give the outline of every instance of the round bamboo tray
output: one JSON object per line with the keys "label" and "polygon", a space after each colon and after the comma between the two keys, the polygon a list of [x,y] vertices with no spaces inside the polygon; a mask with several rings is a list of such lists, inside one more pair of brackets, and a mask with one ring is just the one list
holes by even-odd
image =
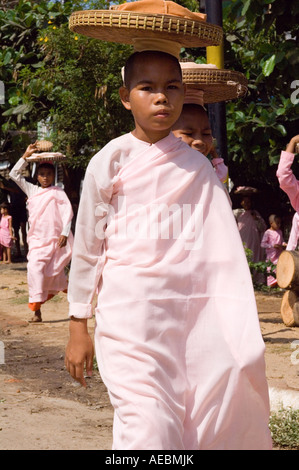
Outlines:
{"label": "round bamboo tray", "polygon": [[134,44],[135,39],[154,39],[158,38],[176,41],[185,47],[204,47],[221,44],[223,32],[220,26],[177,16],[160,14],[132,12],[128,11],[104,10],[87,10],[85,11],[77,11],[71,14],[69,21],[69,28],[74,32],[90,37],[112,42],[128,44]]}
{"label": "round bamboo tray", "polygon": [[252,196],[258,193],[258,189],[257,189],[253,187],[239,186],[239,188],[238,186],[234,192],[234,194],[244,196]]}
{"label": "round bamboo tray", "polygon": [[202,68],[198,69],[190,68],[182,68],[183,80],[186,85],[190,88],[201,89],[204,93],[204,102],[205,104],[231,100],[241,98],[245,96],[248,89],[247,85],[248,83],[246,77],[240,72],[215,68]]}
{"label": "round bamboo tray", "polygon": [[52,163],[66,159],[66,156],[59,152],[42,152],[40,153],[33,153],[30,157],[26,158],[27,163],[28,162],[35,162],[42,163],[47,162]]}

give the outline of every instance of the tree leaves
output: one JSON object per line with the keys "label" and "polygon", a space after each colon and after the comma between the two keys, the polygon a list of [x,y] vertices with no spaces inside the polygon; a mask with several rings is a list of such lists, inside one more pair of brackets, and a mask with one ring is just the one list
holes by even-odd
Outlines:
{"label": "tree leaves", "polygon": [[269,184],[277,189],[276,167],[281,151],[292,136],[298,133],[299,121],[299,109],[294,98],[298,95],[296,81],[299,75],[298,34],[299,14],[297,0],[291,0],[287,3],[276,0],[236,0],[227,3],[224,12],[224,31],[229,35],[225,45],[225,67],[242,71],[248,79],[249,92],[244,99],[226,104],[227,116],[227,129],[229,160],[228,164],[231,177],[236,184],[250,181],[253,186]]}
{"label": "tree leaves", "polygon": [[273,72],[275,66],[276,56],[274,53],[270,58],[265,61],[262,67],[262,71],[264,76],[267,77]]}

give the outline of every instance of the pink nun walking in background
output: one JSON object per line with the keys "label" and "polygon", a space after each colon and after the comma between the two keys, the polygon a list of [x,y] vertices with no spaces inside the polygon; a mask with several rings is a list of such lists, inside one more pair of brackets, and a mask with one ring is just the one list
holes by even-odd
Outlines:
{"label": "pink nun walking in background", "polygon": [[[261,335],[250,273],[241,241],[226,193],[207,158],[173,135],[171,129],[181,113],[184,100],[184,90],[180,65],[172,50],[144,51],[144,41],[143,50],[132,55],[125,66],[125,86],[120,89],[122,103],[134,116],[135,130],[113,140],[92,158],[86,171],[77,219],[68,295],[70,306],[70,337],[66,350],[65,364],[72,376],[85,386],[84,365],[88,375],[92,372],[93,344],[88,331],[88,320],[93,314],[92,302],[97,291],[95,346],[99,370],[114,409],[113,450],[220,450],[271,449],[269,426],[269,401],[264,358],[264,343]],[[123,5],[133,8],[141,1]],[[161,2],[163,7],[173,2]],[[155,47],[151,39],[149,48]]]}
{"label": "pink nun walking in background", "polygon": [[290,141],[287,145],[286,150],[281,152],[279,164],[277,170],[277,177],[279,181],[280,187],[288,196],[290,200],[291,204],[295,211],[299,211],[299,181],[293,173],[291,168],[295,157],[295,153],[299,153],[299,135],[295,135]]}
{"label": "pink nun walking in background", "polygon": [[38,166],[37,177],[40,186],[27,182],[22,175],[22,171],[28,164],[26,159],[38,150],[35,144],[31,144],[10,172],[10,178],[14,180],[28,197],[27,206],[29,214],[29,230],[27,236],[29,250],[28,255],[27,275],[29,292],[29,307],[34,313],[33,321],[42,322],[41,305],[59,292],[67,290],[68,281],[64,269],[71,259],[73,236],[70,230],[73,213],[70,201],[64,191],[60,187],[52,186],[55,176],[55,169],[51,163],[42,163]]}

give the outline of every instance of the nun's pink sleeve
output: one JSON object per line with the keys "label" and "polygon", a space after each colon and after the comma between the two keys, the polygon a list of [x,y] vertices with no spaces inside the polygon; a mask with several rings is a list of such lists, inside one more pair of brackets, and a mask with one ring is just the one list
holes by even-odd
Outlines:
{"label": "nun's pink sleeve", "polygon": [[224,164],[224,160],[221,158],[220,158],[216,157],[218,158],[213,158],[211,161],[214,168],[217,176],[222,183],[224,183],[227,181],[228,177],[228,167]]}
{"label": "nun's pink sleeve", "polygon": [[299,236],[299,215],[296,211],[293,217],[291,231],[289,237],[288,243],[286,249],[287,250],[294,250],[297,248]]}
{"label": "nun's pink sleeve", "polygon": [[30,197],[38,192],[39,188],[38,186],[32,183],[26,181],[25,177],[22,174],[22,170],[26,168],[28,166],[28,162],[24,159],[21,157],[16,163],[9,173],[9,177],[14,181],[27,196]]}
{"label": "nun's pink sleeve", "polygon": [[83,188],[79,206],[76,224],[73,252],[69,280],[68,294],[69,308],[69,315],[79,318],[88,318],[92,317],[92,302],[101,276],[105,255],[104,243],[106,219],[107,214],[112,191],[112,184],[110,178],[106,177],[104,165],[98,165],[98,160],[93,160],[87,169],[84,180]]}
{"label": "nun's pink sleeve", "polygon": [[288,196],[293,207],[297,212],[299,209],[299,182],[296,178],[291,169],[294,159],[295,155],[293,153],[282,151],[281,154],[279,163],[276,175],[279,181],[280,187]]}

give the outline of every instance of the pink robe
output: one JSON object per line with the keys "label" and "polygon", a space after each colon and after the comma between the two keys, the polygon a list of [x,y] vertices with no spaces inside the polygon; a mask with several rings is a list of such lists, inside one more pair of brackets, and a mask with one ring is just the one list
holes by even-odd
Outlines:
{"label": "pink robe", "polygon": [[83,319],[92,316],[92,299],[97,289],[95,344],[99,369],[114,408],[113,449],[131,450],[234,449],[271,449],[271,440],[268,427],[269,411],[268,391],[265,374],[264,351],[251,279],[243,248],[227,196],[209,161],[171,134],[153,145],[137,140],[131,133],[109,142],[90,162],[86,172],[78,214],[68,296],[70,304],[69,314]]}
{"label": "pink robe", "polygon": [[[282,231],[280,230],[274,230],[268,229],[264,234],[263,239],[262,237],[261,247],[265,249],[266,253],[266,261],[270,261],[276,265],[279,257],[281,253],[281,250],[275,247],[276,244],[281,245],[284,243]],[[276,285],[277,281],[273,276],[267,275],[267,285],[270,286]],[[267,270],[270,271],[270,269]]]}
{"label": "pink robe", "polygon": [[65,266],[70,262],[73,239],[72,232],[69,233],[66,247],[58,248],[57,243],[64,227],[71,221],[73,214],[71,205],[64,191],[58,187],[51,186],[35,194],[28,199],[29,223],[29,230],[27,236],[27,240],[29,248],[27,269],[28,273],[29,301],[30,303],[47,301],[49,295],[56,294],[67,289],[67,277],[64,271]]}
{"label": "pink robe", "polygon": [[258,262],[264,259],[264,254],[261,248],[261,243],[262,237],[266,229],[266,225],[264,221],[258,212],[253,210],[236,209],[234,212],[236,218],[237,224],[241,238],[246,247],[252,251],[252,262]]}
{"label": "pink robe", "polygon": [[294,159],[295,155],[293,153],[282,151],[281,154],[279,163],[276,175],[279,181],[280,187],[288,196],[290,200],[291,204],[296,212],[299,211],[299,182],[294,175],[291,169]]}
{"label": "pink robe", "polygon": [[224,164],[224,160],[221,158],[213,158],[211,161],[212,164],[215,170],[217,176],[222,183],[224,183],[227,181],[228,177],[228,167]]}
{"label": "pink robe", "polygon": [[2,216],[0,220],[0,245],[9,248],[12,246],[12,239],[9,227],[9,220],[12,220],[12,216],[11,217],[10,215],[6,217]]}
{"label": "pink robe", "polygon": [[293,217],[292,224],[288,242],[286,249],[290,251],[295,250],[296,250],[298,244],[299,234],[299,213],[297,212],[296,211]]}
{"label": "pink robe", "polygon": [[[26,181],[22,174],[22,169],[27,166],[27,163],[22,157],[16,164],[10,172],[10,176],[19,186],[28,197],[27,206],[29,214],[29,230],[27,234],[27,239],[29,250],[28,255],[27,274],[29,293],[29,304],[36,303],[45,302],[50,295],[54,295],[61,291],[66,290],[68,283],[64,268],[70,262],[73,242],[73,236],[70,230],[71,221],[73,216],[72,206],[66,194],[61,188],[53,186],[44,189]],[[61,234],[67,236],[67,245],[61,249],[56,245]]]}

